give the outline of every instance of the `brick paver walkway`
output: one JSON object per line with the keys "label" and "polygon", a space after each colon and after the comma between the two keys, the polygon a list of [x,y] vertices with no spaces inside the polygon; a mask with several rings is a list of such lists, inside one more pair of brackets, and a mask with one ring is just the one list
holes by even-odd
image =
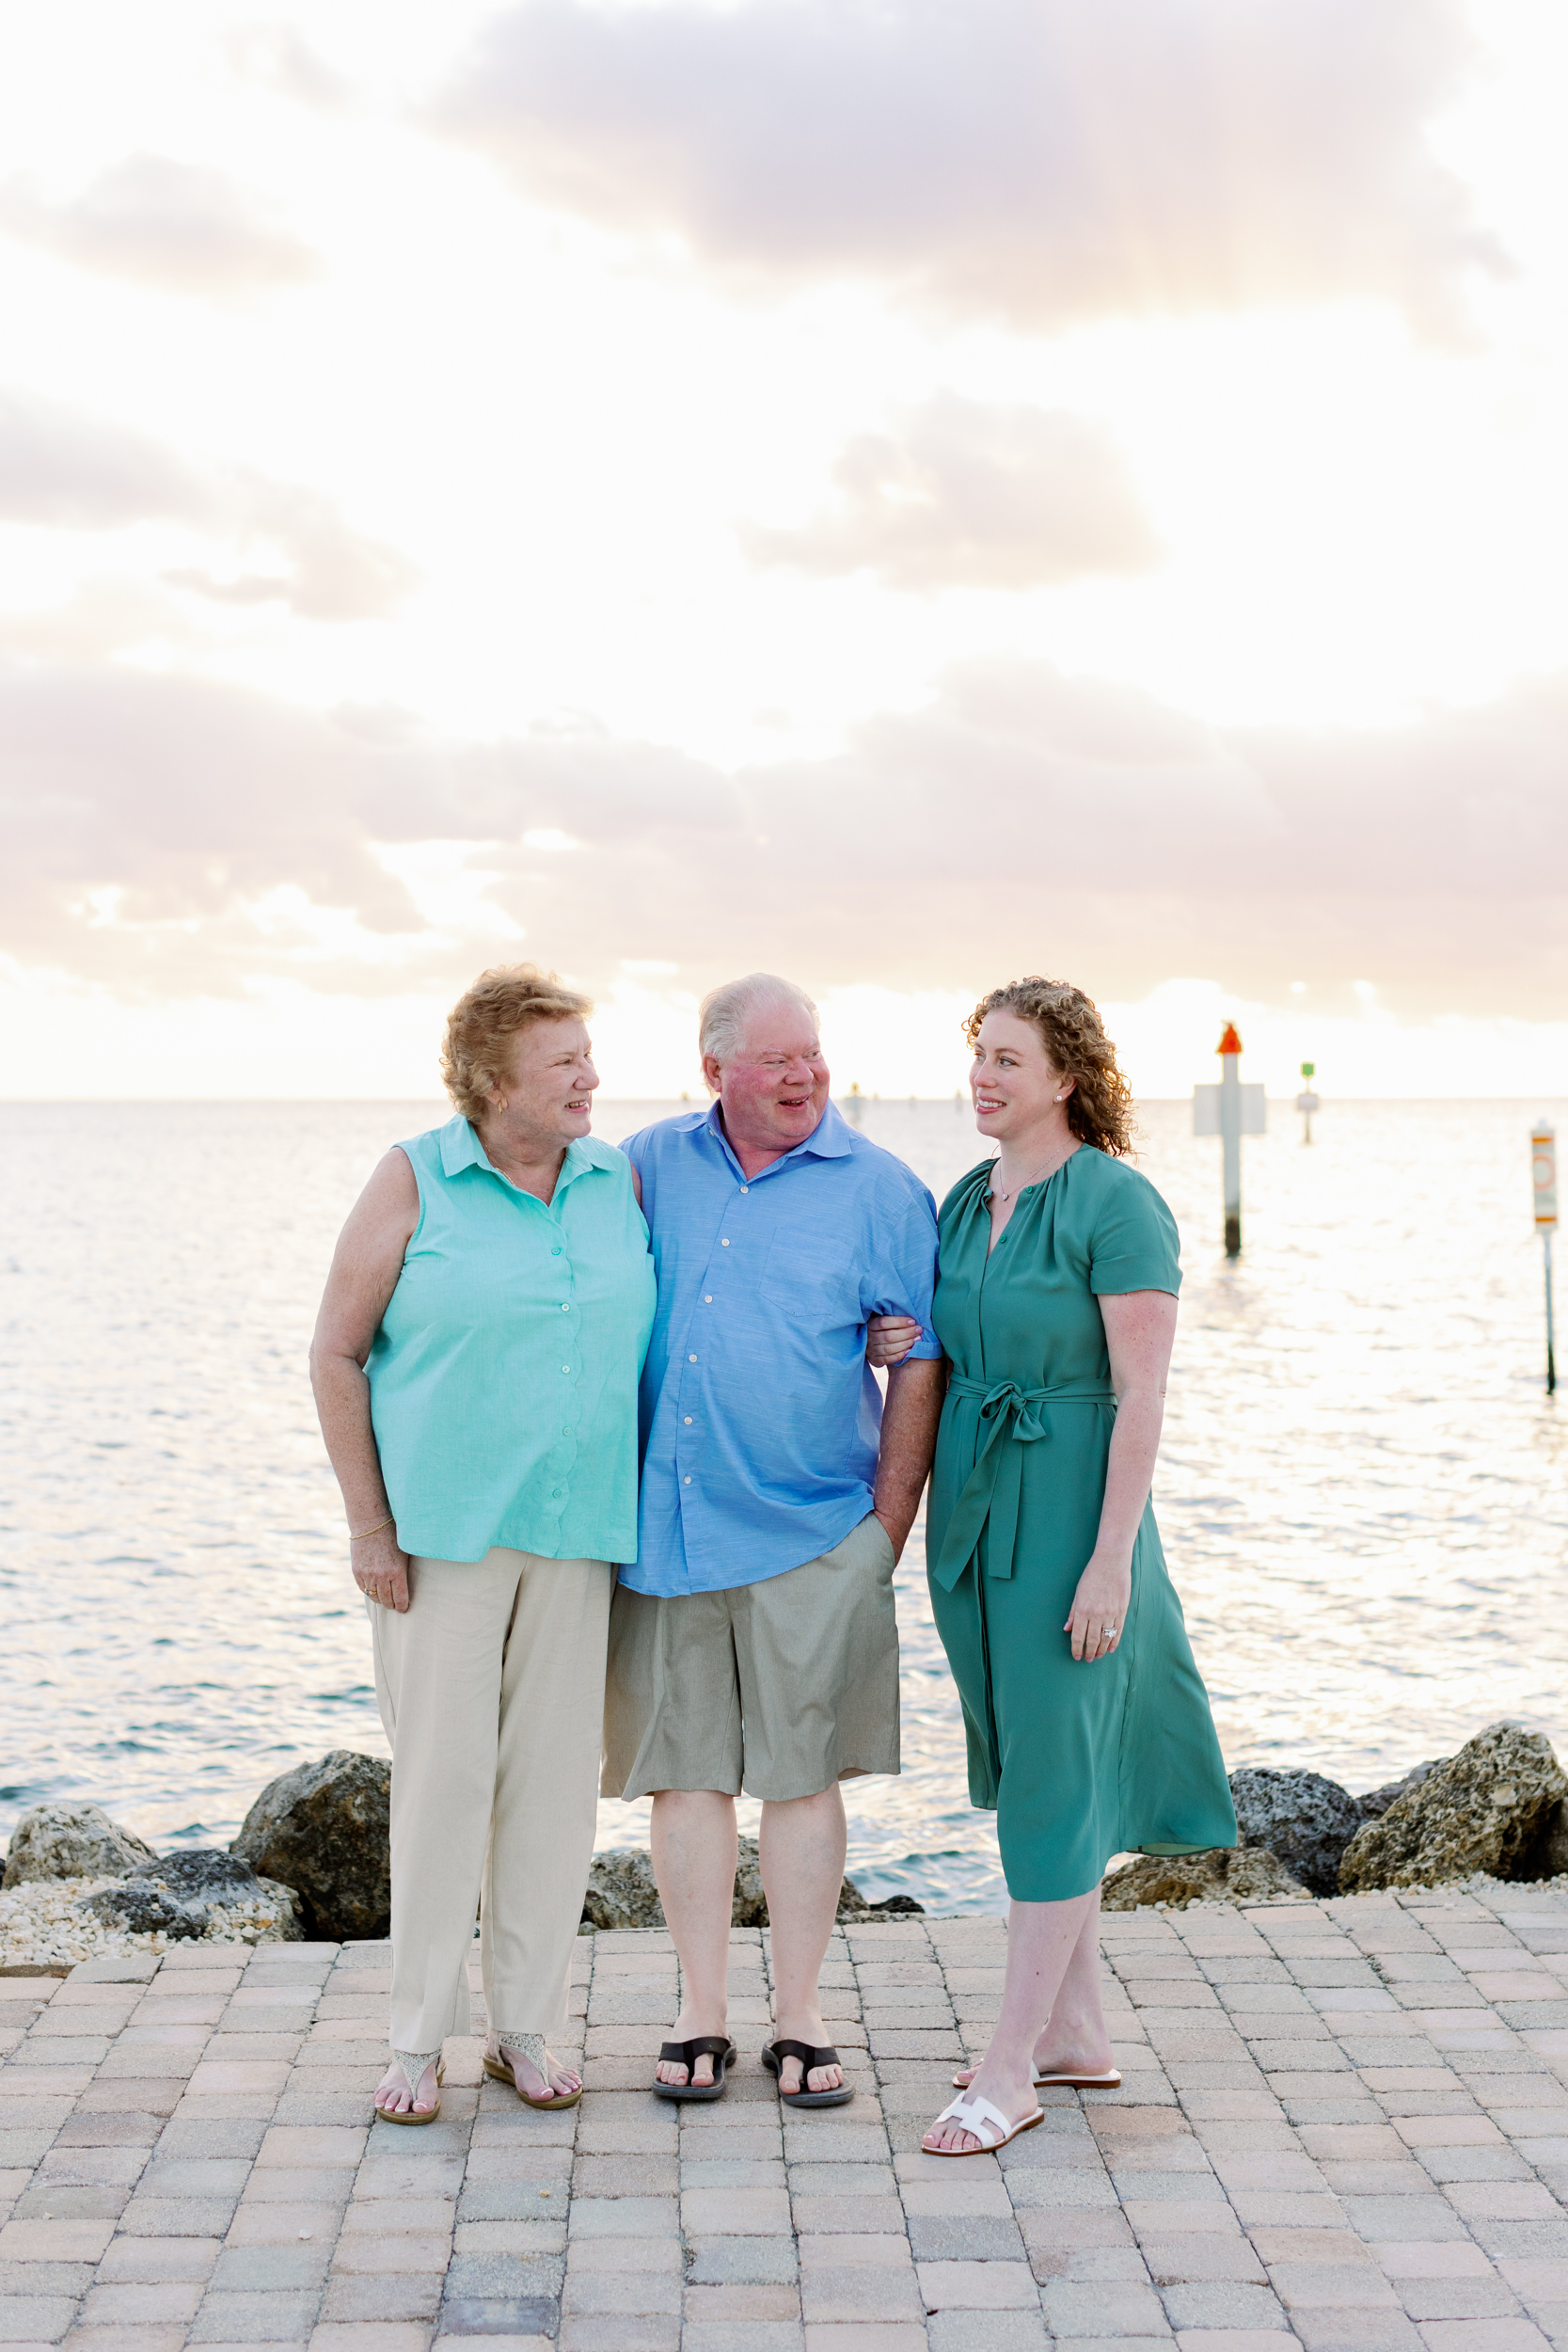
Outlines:
{"label": "brick paver walkway", "polygon": [[578,2111],[540,2117],[479,2074],[477,2040],[449,2043],[444,2116],[430,2129],[366,2128],[368,2095],[384,2063],[385,1947],[179,1947],[161,1962],[87,1963],[67,1979],[0,1981],[0,2295],[8,2341],[124,2352],[263,2344],[328,2352],[422,2352],[433,2338],[479,2334],[580,2352],[983,2352],[1164,2341],[1188,2351],[1533,2352],[1568,2338],[1568,1901],[1559,1890],[1502,1889],[1106,1918],[1105,1940],[1122,2093],[1052,2096],[1045,2124],[998,2159],[938,2162],[916,2152],[956,2059],[983,2039],[1000,1987],[1004,1930],[993,1918],[850,1927],[833,1940],[824,2004],[858,2089],[849,2108],[784,2115],[755,2057],[768,2014],[766,1937],[734,1933],[732,2031],[747,2055],[722,2103],[676,2109],[647,2093],[650,2053],[676,2008],[676,1963],[661,1932],[582,1938],[577,1994],[589,2089]]}

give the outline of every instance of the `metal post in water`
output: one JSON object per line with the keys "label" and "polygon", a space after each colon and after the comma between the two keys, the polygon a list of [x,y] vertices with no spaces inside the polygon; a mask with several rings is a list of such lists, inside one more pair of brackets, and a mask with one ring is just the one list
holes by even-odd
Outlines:
{"label": "metal post in water", "polygon": [[1552,1262],[1552,1238],[1557,1221],[1557,1188],[1555,1152],[1555,1131],[1544,1120],[1538,1121],[1531,1135],[1531,1168],[1535,1225],[1543,1239],[1546,1332],[1546,1393],[1555,1394],[1556,1381]]}
{"label": "metal post in water", "polygon": [[1227,1257],[1238,1257],[1241,1250],[1241,1094],[1238,1064],[1243,1046],[1233,1024],[1228,1023],[1217,1051],[1223,1061],[1220,1092],[1220,1122],[1222,1141],[1224,1205],[1224,1244]]}
{"label": "metal post in water", "polygon": [[1321,1107],[1321,1099],[1312,1089],[1310,1083],[1315,1073],[1315,1062],[1304,1061],[1300,1066],[1300,1074],[1306,1083],[1303,1090],[1296,1098],[1295,1107],[1303,1115],[1304,1122],[1303,1141],[1307,1146],[1312,1143],[1311,1121],[1313,1113]]}
{"label": "metal post in water", "polygon": [[1222,1078],[1219,1084],[1199,1084],[1194,1090],[1194,1133],[1197,1136],[1220,1135],[1223,1144],[1224,1227],[1226,1255],[1234,1258],[1241,1252],[1241,1136],[1266,1133],[1266,1105],[1264,1087],[1259,1083],[1242,1086],[1239,1077],[1239,1059],[1243,1047],[1233,1024],[1227,1023],[1217,1051],[1222,1058]]}

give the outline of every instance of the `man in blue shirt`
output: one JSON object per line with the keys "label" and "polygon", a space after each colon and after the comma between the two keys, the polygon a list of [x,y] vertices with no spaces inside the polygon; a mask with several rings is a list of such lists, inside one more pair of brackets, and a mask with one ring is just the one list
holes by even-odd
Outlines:
{"label": "man in blue shirt", "polygon": [[[638,1561],[621,1569],[611,1620],[604,1794],[653,1798],[653,1867],[683,1970],[684,2004],[654,2088],[676,2099],[718,2095],[726,2060],[725,1994],[739,1791],[762,1798],[761,1865],[772,1931],[776,2039],[763,2054],[790,2104],[837,2105],[851,2096],[819,2015],[817,1978],[835,1917],[847,1848],[841,1778],[899,1770],[896,1630],[892,1579],[930,1467],[942,1386],[942,1349],[930,1327],[937,1239],[933,1199],[904,1164],[853,1131],[832,1105],[814,1005],[793,983],[758,974],[714,992],[702,1006],[700,1039],[712,1108],[658,1122],[626,1141],[652,1236],[659,1303],[640,1393],[643,1456]],[[922,1335],[889,1376],[885,1408],[866,1363],[866,1324],[881,1313],[915,1318]]]}

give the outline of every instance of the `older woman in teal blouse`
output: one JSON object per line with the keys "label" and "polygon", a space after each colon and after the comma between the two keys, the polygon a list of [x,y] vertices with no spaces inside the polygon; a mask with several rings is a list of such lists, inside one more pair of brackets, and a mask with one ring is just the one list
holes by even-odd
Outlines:
{"label": "older woman in teal blouse", "polygon": [[439,2112],[440,2044],[469,2030],[467,1966],[478,1905],[490,2036],[484,2066],[535,2107],[575,2105],[581,2078],[551,2056],[546,2037],[563,2028],[569,1969],[593,1850],[612,1564],[636,1555],[638,1385],[655,1310],[649,1241],[624,1155],[589,1136],[593,1067],[584,1000],[528,964],[484,973],[450,1015],[441,1067],[457,1116],[388,1152],[343,1228],[321,1308],[311,1366],[324,1435],[343,1493],[354,1576],[372,1617],[377,1697],[391,1752],[392,2062],[374,2101],[385,2121],[425,2124]]}
{"label": "older woman in teal blouse", "polygon": [[1217,1740],[1149,1503],[1180,1288],[1177,1227],[1155,1187],[1128,1165],[1130,1096],[1094,1005],[1075,987],[1032,977],[992,993],[969,1020],[976,1126],[999,1150],[954,1185],[942,1208],[934,1324],[951,1365],[927,1515],[932,1608],[963,1703],[972,1803],[994,1811],[1011,1907],[1002,2013],[981,2065],[956,2077],[961,2092],[924,2138],[927,2153],[957,2157],[996,2147],[1038,2122],[1037,2087],[1118,2085],[1100,1999],[1097,1918],[1101,1879],[1117,1851],[1172,1853],[1235,1844],[1235,1822]]}

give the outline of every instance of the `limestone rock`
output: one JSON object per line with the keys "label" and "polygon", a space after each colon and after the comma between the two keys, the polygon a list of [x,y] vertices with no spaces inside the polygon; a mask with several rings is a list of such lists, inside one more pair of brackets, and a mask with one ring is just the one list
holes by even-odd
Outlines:
{"label": "limestone rock", "polygon": [[1340,1861],[1339,1886],[1346,1893],[1452,1883],[1479,1872],[1507,1880],[1528,1867],[1550,1817],[1568,1792],[1568,1783],[1545,1736],[1500,1722],[1486,1728],[1358,1831]]}
{"label": "limestone rock", "polygon": [[594,1854],[585,1897],[582,1920],[596,1929],[661,1928],[666,1925],[648,1853],[640,1850],[611,1850]]}
{"label": "limestone rock", "polygon": [[1342,1787],[1309,1770],[1259,1767],[1237,1769],[1227,1776],[1243,1846],[1268,1850],[1297,1881],[1317,1896],[1337,1893],[1339,1858],[1363,1820],[1360,1805]]}
{"label": "limestone rock", "polygon": [[390,1765],[385,1760],[339,1750],[319,1760],[304,1764],[268,1784],[252,1806],[230,1850],[259,1873],[293,1888],[303,1900],[307,1929],[314,1937],[336,1940],[385,1937],[390,1925],[389,1839]]}
{"label": "limestone rock", "polygon": [[1193,1901],[1220,1900],[1235,1903],[1256,1903],[1292,1899],[1310,1900],[1308,1894],[1267,1848],[1247,1846],[1237,1850],[1216,1849],[1181,1856],[1142,1856],[1104,1879],[1101,1890],[1101,1909],[1127,1910],[1161,1902],[1182,1908]]}
{"label": "limestone rock", "polygon": [[275,1915],[275,1924],[263,1931],[262,1941],[306,1941],[305,1906],[296,1890],[266,1876],[259,1876],[257,1880],[259,1894],[256,1899],[271,1908]]}
{"label": "limestone rock", "polygon": [[100,1879],[125,1875],[156,1857],[148,1844],[112,1820],[100,1807],[89,1804],[44,1803],[24,1813],[13,1831],[6,1865],[5,1883],[12,1887],[30,1881],[75,1878]]}
{"label": "limestone rock", "polygon": [[[594,1855],[584,1903],[582,1922],[602,1929],[665,1926],[649,1854],[641,1850],[608,1850]],[[741,1837],[732,1911],[732,1926],[767,1926],[769,1918],[760,1873],[759,1851],[755,1838]],[[840,1919],[858,1917],[873,1919],[921,1913],[922,1907],[908,1896],[895,1896],[883,1903],[870,1904],[847,1877],[842,1883],[837,1915]]]}
{"label": "limestone rock", "polygon": [[221,1903],[261,1900],[263,1891],[259,1878],[245,1860],[222,1849],[178,1849],[141,1864],[131,1875],[136,1880],[153,1880],[178,1897]]}
{"label": "limestone rock", "polygon": [[763,1927],[768,1925],[768,1912],[761,1877],[759,1846],[755,1838],[742,1837],[739,1841],[732,1925],[742,1927]]}
{"label": "limestone rock", "polygon": [[1568,1800],[1561,1800],[1547,1814],[1521,1875],[1534,1879],[1546,1879],[1568,1873]]}
{"label": "limestone rock", "polygon": [[154,1879],[138,1876],[84,1898],[77,1909],[112,1926],[135,1932],[158,1932],[172,1940],[196,1940],[204,1936],[213,1921],[209,1906],[198,1899],[178,1895]]}
{"label": "limestone rock", "polygon": [[1384,1785],[1356,1798],[1363,1821],[1381,1817],[1397,1799],[1422,1784],[1445,1758],[1437,1758],[1418,1766],[1400,1779]]}

